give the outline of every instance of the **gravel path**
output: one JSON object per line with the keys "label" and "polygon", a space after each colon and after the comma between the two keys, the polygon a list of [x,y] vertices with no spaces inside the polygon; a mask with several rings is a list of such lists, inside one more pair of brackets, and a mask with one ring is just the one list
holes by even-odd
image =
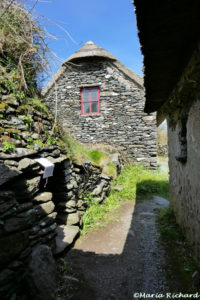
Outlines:
{"label": "gravel path", "polygon": [[138,292],[149,293],[165,293],[169,291],[168,282],[165,276],[165,252],[159,241],[159,235],[155,223],[157,211],[168,205],[168,201],[159,197],[155,197],[151,200],[139,201],[134,207],[134,203],[126,203],[120,208],[118,220],[108,225],[104,228],[101,228],[90,233],[83,239],[78,240],[73,249],[67,254],[65,258],[68,268],[73,271],[73,278],[67,278],[67,282],[71,281],[71,285],[68,284],[68,293],[64,299],[86,300],[108,300],[115,299],[119,300],[140,299],[133,295]]}

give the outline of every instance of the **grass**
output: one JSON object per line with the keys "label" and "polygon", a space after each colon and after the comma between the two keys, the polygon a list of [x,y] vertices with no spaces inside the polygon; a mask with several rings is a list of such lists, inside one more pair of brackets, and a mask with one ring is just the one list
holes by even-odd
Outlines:
{"label": "grass", "polygon": [[[188,244],[180,228],[176,222],[176,219],[172,208],[169,206],[160,211],[157,218],[157,223],[160,233],[162,242],[166,252],[170,254],[166,257],[167,261],[166,262],[166,267],[167,275],[170,279],[172,274],[177,274],[177,279],[175,280],[176,286],[170,288],[172,289],[176,288],[176,289],[186,293],[193,293],[197,292],[197,288],[193,284],[192,279],[192,275],[196,269],[198,271],[198,267],[193,258],[193,253],[191,248]],[[172,266],[170,270],[168,266]],[[171,283],[173,286],[173,281]]]}
{"label": "grass", "polygon": [[176,223],[176,219],[172,208],[171,207],[167,207],[165,208],[159,212],[158,216],[158,220],[160,232],[162,237],[167,240],[173,242],[173,241],[178,242],[182,242],[184,239],[183,235],[179,227]]}
{"label": "grass", "polygon": [[117,174],[117,170],[115,165],[112,163],[112,159],[109,154],[109,152],[107,153],[98,149],[98,145],[88,146],[83,144],[79,142],[69,134],[65,133],[62,137],[63,142],[66,148],[68,154],[72,159],[74,161],[79,163],[83,163],[86,159],[90,161],[94,164],[98,166],[102,167],[104,173],[115,178],[116,178]]}
{"label": "grass", "polygon": [[[146,169],[137,163],[137,165],[129,164],[124,167],[122,171],[118,177],[116,182],[113,182],[111,189],[110,195],[101,206],[90,197],[88,198],[89,207],[83,217],[83,227],[82,232],[83,236],[89,229],[99,226],[105,226],[109,222],[115,218],[116,209],[120,207],[124,203],[128,201],[137,201],[147,197],[151,197],[152,195],[156,195],[168,198],[168,178],[167,174],[160,171],[154,172]],[[114,185],[120,185],[123,187],[121,191],[115,191]]]}

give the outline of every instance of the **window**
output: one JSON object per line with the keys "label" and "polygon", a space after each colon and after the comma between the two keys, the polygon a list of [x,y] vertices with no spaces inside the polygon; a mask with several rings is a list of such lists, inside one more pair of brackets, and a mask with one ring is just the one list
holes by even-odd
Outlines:
{"label": "window", "polygon": [[180,150],[179,155],[175,156],[176,160],[181,161],[179,162],[186,163],[187,161],[187,118],[188,118],[187,114],[183,114],[181,118],[179,125],[180,124],[179,141],[180,146]]}
{"label": "window", "polygon": [[86,115],[99,114],[100,112],[100,93],[99,88],[95,87],[96,88],[83,88],[81,91],[81,113],[82,115]]}

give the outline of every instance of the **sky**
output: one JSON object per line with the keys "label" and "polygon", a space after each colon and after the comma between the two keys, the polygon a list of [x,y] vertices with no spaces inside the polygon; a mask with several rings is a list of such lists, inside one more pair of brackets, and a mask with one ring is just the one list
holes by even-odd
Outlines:
{"label": "sky", "polygon": [[[136,19],[134,11],[134,7],[131,0],[48,0],[39,0],[34,10],[39,14],[42,15],[51,20],[51,22],[43,21],[47,31],[56,36],[58,40],[52,40],[48,41],[50,49],[56,53],[56,55],[64,61],[88,41],[91,40],[101,47],[107,50],[124,64],[137,73],[142,76],[142,56],[140,51],[140,47],[137,34]],[[71,36],[72,40],[68,37],[66,33],[54,24],[56,23],[65,28]],[[33,5],[34,1],[28,0],[29,5]]]}

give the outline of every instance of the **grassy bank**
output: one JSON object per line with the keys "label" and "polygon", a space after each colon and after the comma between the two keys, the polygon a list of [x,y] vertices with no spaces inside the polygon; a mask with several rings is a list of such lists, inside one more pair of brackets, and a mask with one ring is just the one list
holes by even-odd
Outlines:
{"label": "grassy bank", "polygon": [[[130,164],[125,166],[115,182],[113,182],[111,189],[110,195],[102,205],[100,205],[94,201],[91,197],[88,197],[89,207],[83,217],[83,227],[82,234],[84,234],[91,228],[98,226],[104,226],[114,218],[116,209],[122,204],[128,201],[138,201],[145,197],[146,198],[156,195],[168,198],[168,176],[166,172],[156,171],[157,172],[150,171],[139,165]],[[114,186],[118,186],[122,186],[120,191],[116,191]]]}
{"label": "grassy bank", "polygon": [[102,172],[106,174],[113,177],[115,179],[117,176],[117,171],[116,167],[112,161],[112,156],[111,158],[110,154],[116,152],[116,149],[112,149],[112,147],[104,145],[89,145],[83,144],[78,141],[70,135],[66,133],[61,137],[66,148],[68,154],[72,159],[74,161],[79,163],[83,163],[86,159],[90,161],[94,164],[98,166],[102,167]]}

